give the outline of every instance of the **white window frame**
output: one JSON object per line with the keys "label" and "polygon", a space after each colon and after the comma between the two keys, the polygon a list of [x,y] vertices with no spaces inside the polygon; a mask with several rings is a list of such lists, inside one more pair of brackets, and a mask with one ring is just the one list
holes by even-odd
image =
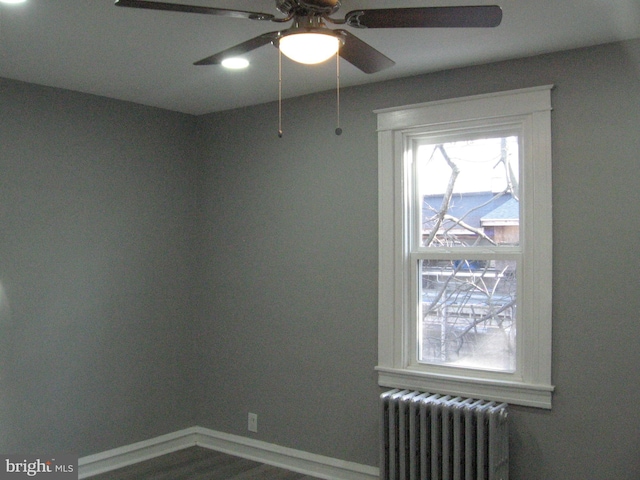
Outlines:
{"label": "white window frame", "polygon": [[[378,117],[379,163],[379,276],[378,384],[385,387],[418,389],[422,391],[496,400],[517,404],[550,409],[553,389],[551,382],[552,278],[551,117],[551,85],[440,101],[375,111]],[[520,194],[521,209],[518,284],[517,368],[515,372],[494,372],[446,366],[418,364],[416,360],[414,295],[410,276],[416,271],[411,256],[410,223],[415,212],[411,211],[411,180],[408,163],[412,156],[412,145],[422,136],[484,126],[497,129],[502,125],[517,128],[521,135]],[[471,252],[467,246],[459,258],[480,258],[484,253],[480,250]]]}

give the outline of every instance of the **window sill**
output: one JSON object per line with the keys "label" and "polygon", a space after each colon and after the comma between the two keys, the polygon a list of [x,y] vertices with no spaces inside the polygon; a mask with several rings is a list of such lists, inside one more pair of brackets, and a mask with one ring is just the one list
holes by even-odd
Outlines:
{"label": "window sill", "polygon": [[551,409],[552,392],[555,388],[551,385],[536,385],[517,382],[446,376],[405,369],[397,369],[378,366],[378,384],[385,387],[394,388],[413,389],[433,393],[456,395],[467,397],[500,401],[516,405],[521,405],[546,409]]}

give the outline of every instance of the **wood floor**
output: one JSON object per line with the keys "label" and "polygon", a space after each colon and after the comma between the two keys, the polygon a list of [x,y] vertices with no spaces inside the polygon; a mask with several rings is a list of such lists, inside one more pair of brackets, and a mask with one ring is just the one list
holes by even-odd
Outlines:
{"label": "wood floor", "polygon": [[243,459],[199,447],[192,447],[134,465],[91,477],[91,480],[318,480],[317,478]]}

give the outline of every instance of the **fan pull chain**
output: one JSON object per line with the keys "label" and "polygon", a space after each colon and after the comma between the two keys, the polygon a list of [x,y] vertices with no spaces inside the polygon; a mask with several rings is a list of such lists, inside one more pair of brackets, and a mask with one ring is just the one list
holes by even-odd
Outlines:
{"label": "fan pull chain", "polygon": [[342,129],[340,126],[340,63],[339,50],[336,54],[336,69],[337,89],[336,93],[337,99],[337,126],[334,133],[338,136],[342,134]]}
{"label": "fan pull chain", "polygon": [[278,65],[278,91],[279,89],[278,98],[278,137],[281,138],[283,137],[282,122],[282,53],[278,47],[279,56]]}

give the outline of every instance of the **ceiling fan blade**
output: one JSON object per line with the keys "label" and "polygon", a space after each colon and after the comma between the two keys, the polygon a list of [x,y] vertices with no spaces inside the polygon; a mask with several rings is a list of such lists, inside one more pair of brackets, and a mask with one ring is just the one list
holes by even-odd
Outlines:
{"label": "ceiling fan blade", "polygon": [[273,42],[277,39],[280,34],[281,33],[276,31],[263,34],[218,53],[198,61],[193,64],[196,65],[216,65],[221,63],[226,58],[239,56],[247,53],[253,50]]}
{"label": "ceiling fan blade", "polygon": [[146,0],[115,0],[115,6],[168,11],[205,14],[257,20],[272,20],[275,16],[265,13],[223,9],[217,8],[179,4],[161,2]]}
{"label": "ceiling fan blade", "polygon": [[502,22],[502,9],[498,6],[491,6],[428,7],[420,8],[395,8],[362,10],[349,12],[345,17],[345,23],[350,26],[358,28],[433,28],[496,27]]}
{"label": "ceiling fan blade", "polygon": [[345,30],[335,30],[343,37],[344,43],[340,48],[339,53],[341,57],[362,71],[369,74],[375,73],[391,67],[396,63],[371,46],[349,32]]}

